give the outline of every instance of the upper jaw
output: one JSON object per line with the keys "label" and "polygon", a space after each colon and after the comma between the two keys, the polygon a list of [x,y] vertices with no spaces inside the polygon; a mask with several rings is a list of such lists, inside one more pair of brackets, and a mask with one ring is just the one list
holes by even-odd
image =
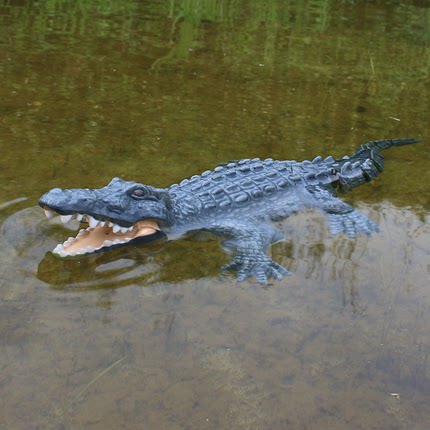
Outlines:
{"label": "upper jaw", "polygon": [[44,211],[46,216],[50,218],[56,214],[59,214],[63,223],[65,224],[72,220],[88,222],[91,227],[102,226],[107,223],[111,228],[116,225],[120,228],[124,229],[133,227],[134,224],[144,219],[154,219],[161,225],[166,225],[166,213],[162,210],[150,210],[153,208],[144,211],[126,210],[120,213],[117,211],[113,212],[102,206],[92,208],[88,210],[82,209],[77,210],[65,204],[60,207],[54,204],[50,204],[41,199],[38,203]]}
{"label": "upper jaw", "polygon": [[48,218],[52,217],[56,213],[62,217],[62,221],[66,223],[73,219],[87,221],[91,227],[96,227],[99,223],[110,222],[121,227],[130,227],[139,220],[135,213],[130,213],[126,210],[121,211],[117,208],[112,212],[102,197],[95,192],[98,190],[83,190],[79,189],[73,190],[64,190],[56,188],[46,193],[40,198],[39,203]]}
{"label": "upper jaw", "polygon": [[39,201],[39,205],[45,210],[48,218],[51,214],[50,210],[56,212],[62,216],[80,219],[87,214],[88,222],[97,223],[110,222],[119,226],[128,228],[133,226],[137,222],[143,219],[151,219],[156,220],[160,225],[167,226],[171,224],[171,215],[167,209],[163,200],[157,201],[148,200],[140,201],[135,201],[121,191],[116,193],[111,190],[111,195],[102,189],[66,189],[54,188],[43,195]]}
{"label": "upper jaw", "polygon": [[111,216],[114,214],[109,214],[104,210],[97,212],[88,210],[74,210],[66,206],[60,207],[54,204],[50,204],[42,199],[38,203],[44,211],[47,218],[52,218],[55,214],[59,214],[63,223],[65,224],[74,219],[78,221],[85,221],[89,223],[91,227],[95,227],[100,224],[102,226],[107,222],[126,228],[132,227],[140,219],[132,219],[125,214],[122,214],[121,218],[117,216]]}
{"label": "upper jaw", "polygon": [[74,220],[87,222],[91,228],[108,226],[112,228],[115,234],[116,233],[120,232],[125,233],[132,230],[135,223],[131,222],[126,222],[114,219],[104,216],[93,214],[83,213],[79,213],[67,211],[56,211],[45,205],[40,205],[44,211],[47,218],[52,218],[56,213],[60,215],[61,221],[64,225]]}

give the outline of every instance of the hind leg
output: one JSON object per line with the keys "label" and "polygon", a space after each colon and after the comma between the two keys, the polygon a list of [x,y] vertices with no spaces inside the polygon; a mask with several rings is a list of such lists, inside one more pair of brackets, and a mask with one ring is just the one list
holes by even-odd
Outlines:
{"label": "hind leg", "polygon": [[369,236],[374,232],[381,231],[380,227],[375,223],[349,205],[338,199],[334,194],[334,190],[332,190],[318,186],[306,187],[309,193],[308,198],[311,206],[320,209],[325,214],[329,221],[330,230],[332,234],[344,233],[351,238],[355,237],[357,233],[363,233]]}

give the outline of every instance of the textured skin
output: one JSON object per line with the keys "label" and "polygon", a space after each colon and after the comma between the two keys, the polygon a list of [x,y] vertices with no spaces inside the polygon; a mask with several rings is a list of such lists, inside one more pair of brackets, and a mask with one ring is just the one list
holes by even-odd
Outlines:
{"label": "textured skin", "polygon": [[[379,151],[390,147],[416,143],[414,139],[395,140],[373,141],[361,146],[351,158],[347,157],[336,160],[331,157],[324,159],[317,157],[312,161],[295,162],[253,159],[231,162],[185,180],[166,189],[161,189],[116,178],[106,187],[94,190],[51,190],[40,199],[40,206],[48,206],[63,214],[76,213],[87,213],[99,219],[109,218],[122,225],[129,226],[139,220],[147,218],[158,219],[162,229],[170,239],[175,239],[190,231],[207,230],[225,239],[224,245],[235,252],[235,258],[222,269],[237,271],[239,281],[252,276],[264,285],[269,278],[280,279],[290,273],[266,254],[267,247],[282,238],[282,233],[270,226],[270,220],[284,218],[304,208],[317,208],[327,216],[331,232],[335,234],[343,232],[352,239],[359,232],[369,235],[379,230],[377,225],[336,197],[336,191],[346,192],[375,178],[383,169],[383,160]],[[137,188],[143,189],[145,195],[137,200],[130,195]]]}

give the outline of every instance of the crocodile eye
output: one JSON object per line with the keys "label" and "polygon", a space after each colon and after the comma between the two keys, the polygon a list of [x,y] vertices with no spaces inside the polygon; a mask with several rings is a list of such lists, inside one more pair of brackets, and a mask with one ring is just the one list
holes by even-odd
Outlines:
{"label": "crocodile eye", "polygon": [[146,190],[145,190],[142,188],[138,188],[134,190],[131,195],[132,197],[141,198],[146,196],[147,194]]}

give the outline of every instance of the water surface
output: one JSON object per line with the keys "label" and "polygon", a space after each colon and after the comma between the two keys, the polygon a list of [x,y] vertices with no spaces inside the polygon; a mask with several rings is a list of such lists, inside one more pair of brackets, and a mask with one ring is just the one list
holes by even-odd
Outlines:
{"label": "water surface", "polygon": [[[43,2],[6,0],[0,3],[0,330],[0,429],[287,429],[425,429],[430,421],[430,292],[428,284],[430,270],[429,183],[430,8],[426,1],[235,1],[77,1],[51,0]],[[184,240],[128,248],[73,261],[58,260],[48,252],[71,234],[61,226],[49,224],[36,206],[38,197],[52,187],[101,187],[117,176],[163,187],[228,160],[255,157],[301,160],[319,155],[344,156],[371,138],[417,137],[423,144],[386,151],[386,170],[381,178],[346,195],[344,199],[382,226],[383,233],[353,240],[329,234],[324,217],[308,210],[280,223],[287,240],[272,247],[273,257],[293,272],[293,276],[263,288],[251,280],[237,285],[232,274],[221,274],[218,268],[229,260],[215,240]]]}

